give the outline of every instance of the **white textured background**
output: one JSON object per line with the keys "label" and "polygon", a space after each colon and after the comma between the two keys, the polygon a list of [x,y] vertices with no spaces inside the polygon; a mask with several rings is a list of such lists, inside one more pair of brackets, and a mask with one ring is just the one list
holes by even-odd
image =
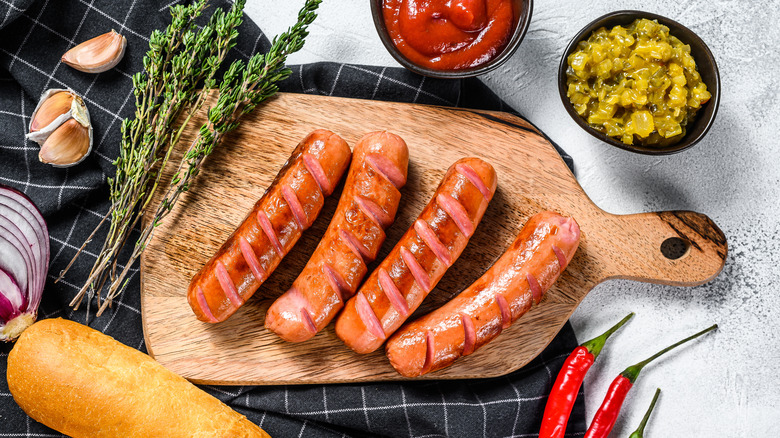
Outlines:
{"label": "white textured background", "polygon": [[[688,209],[708,214],[727,234],[730,255],[722,275],[709,284],[694,288],[680,288],[612,280],[594,289],[571,318],[580,341],[593,337],[632,310],[638,314],[607,346],[586,380],[588,422],[596,411],[611,380],[628,365],[640,361],[662,347],[717,321],[721,329],[695,344],[686,346],[645,369],[628,398],[612,436],[626,436],[637,426],[657,386],[663,391],[648,428],[647,437],[780,437],[780,325],[780,198],[779,93],[780,83],[780,0],[762,1],[717,0],[663,1],[536,0],[530,30],[513,58],[496,71],[483,77],[495,92],[542,129],[574,157],[580,184],[599,207],[616,214],[663,210]],[[565,112],[557,94],[556,75],[559,59],[570,38],[594,18],[618,9],[636,9],[658,13],[683,23],[702,37],[716,57],[721,72],[722,96],[716,123],[705,139],[692,149],[669,157],[648,157],[625,152],[595,140],[578,127]],[[367,0],[325,0],[303,51],[291,58],[292,63],[327,61],[397,66],[376,35]],[[267,34],[276,34],[290,24],[303,1],[250,0],[246,10]]]}

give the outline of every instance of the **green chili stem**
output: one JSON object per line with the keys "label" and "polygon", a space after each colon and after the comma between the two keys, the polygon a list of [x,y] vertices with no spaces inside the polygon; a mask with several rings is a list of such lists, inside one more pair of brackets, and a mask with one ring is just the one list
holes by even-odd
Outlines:
{"label": "green chili stem", "polygon": [[620,328],[630,319],[635,315],[632,311],[625,317],[611,328],[601,335],[582,344],[594,357],[594,359],[599,355],[607,340],[612,334]]}
{"label": "green chili stem", "polygon": [[636,431],[633,432],[628,438],[643,438],[645,428],[650,416],[653,411],[661,391],[658,387],[649,407]]}
{"label": "green chili stem", "polygon": [[645,366],[660,356],[677,347],[683,344],[707,333],[718,328],[718,324],[715,324],[710,327],[686,338],[670,346],[665,348],[652,356],[638,363],[627,368],[621,374],[633,383],[635,382],[639,374],[644,367]]}

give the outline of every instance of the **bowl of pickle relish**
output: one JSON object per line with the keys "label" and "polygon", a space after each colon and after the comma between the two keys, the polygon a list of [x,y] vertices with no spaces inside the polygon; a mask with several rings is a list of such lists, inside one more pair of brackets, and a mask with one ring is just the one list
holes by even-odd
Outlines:
{"label": "bowl of pickle relish", "polygon": [[572,118],[590,134],[614,146],[634,152],[652,155],[661,155],[679,152],[692,146],[701,140],[713,124],[719,103],[720,81],[716,61],[706,44],[693,32],[677,22],[655,14],[638,11],[617,11],[598,18],[585,27],[574,37],[565,51],[559,67],[558,82],[559,93],[564,106]]}

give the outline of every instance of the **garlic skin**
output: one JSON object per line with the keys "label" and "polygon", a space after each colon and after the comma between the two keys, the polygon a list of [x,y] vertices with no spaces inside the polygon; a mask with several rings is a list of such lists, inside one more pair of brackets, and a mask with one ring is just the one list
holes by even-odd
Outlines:
{"label": "garlic skin", "polygon": [[120,62],[124,55],[127,43],[126,38],[115,31],[115,29],[109,32],[86,41],[70,49],[62,56],[61,61],[73,68],[86,73],[99,73],[104,72],[114,67]]}
{"label": "garlic skin", "polygon": [[39,161],[57,167],[70,167],[82,162],[91,151],[93,143],[93,136],[89,113],[83,99],[70,89],[50,89],[43,93],[32,115],[27,139],[37,142],[41,147],[39,154]]}

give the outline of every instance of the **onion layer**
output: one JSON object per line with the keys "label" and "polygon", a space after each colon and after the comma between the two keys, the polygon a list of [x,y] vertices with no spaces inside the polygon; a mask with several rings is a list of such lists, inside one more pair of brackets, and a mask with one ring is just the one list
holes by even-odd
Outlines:
{"label": "onion layer", "polygon": [[41,214],[33,202],[21,192],[0,184],[0,341],[14,341],[22,331],[35,321],[47,275],[50,253],[48,228]]}

